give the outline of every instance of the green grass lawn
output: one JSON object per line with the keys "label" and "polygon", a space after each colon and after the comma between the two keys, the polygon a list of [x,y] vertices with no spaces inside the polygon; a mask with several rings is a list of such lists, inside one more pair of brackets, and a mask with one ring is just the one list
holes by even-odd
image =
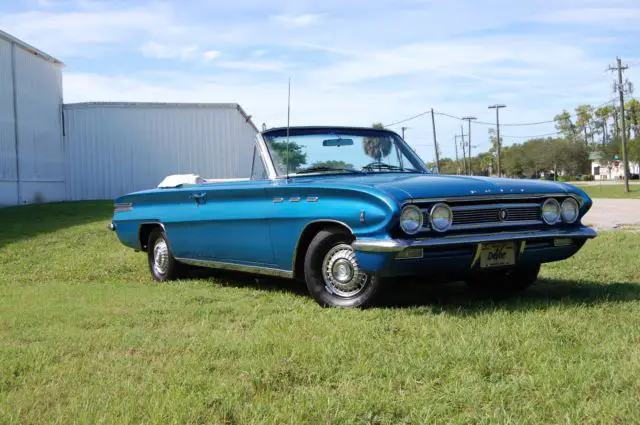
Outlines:
{"label": "green grass lawn", "polygon": [[543,267],[541,282],[521,297],[499,302],[474,299],[461,285],[428,288],[403,283],[385,308],[361,310],[320,309],[296,283],[274,280],[258,282],[240,275],[202,275],[196,279],[169,284],[151,283],[144,256],[124,248],[106,228],[110,214],[110,203],[75,203],[0,209],[0,424],[250,424],[404,424],[459,423],[628,424],[640,422],[640,234],[629,232],[603,233],[570,260]]}
{"label": "green grass lawn", "polygon": [[610,184],[608,185],[604,184],[602,185],[578,186],[588,194],[591,198],[619,198],[623,199],[628,198],[640,198],[640,185],[636,184],[630,185],[630,192],[624,192],[624,184]]}

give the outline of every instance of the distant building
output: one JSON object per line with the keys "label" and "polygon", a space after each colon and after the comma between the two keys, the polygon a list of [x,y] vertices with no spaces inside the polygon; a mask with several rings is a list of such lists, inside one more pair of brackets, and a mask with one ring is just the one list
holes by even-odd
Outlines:
{"label": "distant building", "polygon": [[64,173],[64,158],[62,134],[62,62],[55,58],[0,30],[0,205],[6,205],[37,202],[41,200],[57,201],[66,199]]}
{"label": "distant building", "polygon": [[126,193],[156,187],[167,175],[194,173],[208,179],[249,177],[251,172],[252,152],[257,131],[250,118],[238,104],[217,104],[133,103],[100,102],[99,103],[64,104],[64,136],[66,160],[66,192],[68,200],[111,199]]}
{"label": "distant building", "polygon": [[[595,180],[613,180],[611,181],[619,180],[624,178],[624,171],[623,162],[618,160],[612,161],[604,161],[592,161],[591,169],[591,173],[594,177]],[[640,164],[635,162],[629,162],[630,174],[640,174]]]}
{"label": "distant building", "polygon": [[167,175],[195,173],[210,179],[220,178],[249,177],[252,159],[252,150],[258,130],[243,109],[236,103],[185,104],[100,102],[96,103],[63,104],[62,87],[62,62],[0,30],[0,206],[69,200],[112,199],[125,193],[156,187]]}

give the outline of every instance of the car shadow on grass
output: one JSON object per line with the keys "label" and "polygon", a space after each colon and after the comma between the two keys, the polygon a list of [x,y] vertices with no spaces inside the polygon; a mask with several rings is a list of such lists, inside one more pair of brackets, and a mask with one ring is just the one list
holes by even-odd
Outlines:
{"label": "car shadow on grass", "polygon": [[106,227],[113,211],[113,203],[109,201],[88,201],[86,202],[66,202],[8,207],[0,209],[0,222],[2,226],[0,230],[0,248],[12,243],[30,239],[40,235],[55,232],[62,229],[99,221],[105,221],[104,231],[108,232]]}
{"label": "car shadow on grass", "polygon": [[[516,295],[506,296],[485,296],[472,292],[461,282],[431,284],[418,281],[397,281],[387,288],[376,308],[419,308],[416,312],[424,312],[423,307],[434,313],[447,312],[460,315],[473,315],[492,310],[533,310],[544,309],[559,305],[569,306],[576,305],[593,305],[608,303],[640,301],[640,283],[622,283],[616,282],[608,283],[542,278],[526,291]],[[213,278],[217,284],[230,287],[247,288],[264,291],[277,291],[310,298],[303,282],[293,280],[254,276],[243,273],[202,269],[190,272],[190,277],[199,278]]]}
{"label": "car shadow on grass", "polygon": [[434,312],[446,312],[462,315],[472,315],[492,310],[533,310],[544,309],[556,306],[596,305],[606,303],[629,302],[640,301],[640,283],[623,283],[615,282],[609,283],[577,281],[558,279],[540,279],[526,291],[513,295],[501,295],[495,296],[479,294],[472,292],[462,283],[458,282],[439,285],[428,285],[417,283],[401,283],[396,291],[390,291],[381,304],[382,307],[395,308],[428,307]]}

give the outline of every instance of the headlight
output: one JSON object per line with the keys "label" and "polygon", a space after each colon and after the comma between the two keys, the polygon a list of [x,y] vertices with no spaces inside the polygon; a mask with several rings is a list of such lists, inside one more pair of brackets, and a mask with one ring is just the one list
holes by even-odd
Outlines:
{"label": "headlight", "polygon": [[579,215],[579,206],[577,202],[574,198],[569,197],[564,200],[561,207],[562,213],[562,219],[567,223],[574,223],[577,219]]}
{"label": "headlight", "polygon": [[542,217],[545,222],[550,225],[556,224],[560,221],[561,215],[561,207],[558,201],[552,198],[548,198],[544,203],[542,207]]}
{"label": "headlight", "polygon": [[423,226],[423,216],[422,212],[419,208],[414,205],[409,205],[403,209],[400,218],[400,226],[403,231],[408,234],[411,235],[415,234],[419,232]]}
{"label": "headlight", "polygon": [[449,206],[443,203],[440,203],[433,206],[430,213],[430,222],[433,229],[438,232],[445,232],[451,227],[453,219],[453,214]]}

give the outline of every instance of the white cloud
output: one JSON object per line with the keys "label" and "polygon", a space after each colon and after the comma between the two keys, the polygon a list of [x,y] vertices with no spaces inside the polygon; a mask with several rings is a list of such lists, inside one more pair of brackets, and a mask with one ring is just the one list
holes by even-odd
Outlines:
{"label": "white cloud", "polygon": [[10,14],[5,14],[0,17],[0,26],[19,37],[57,56],[86,55],[91,55],[91,50],[99,46],[107,46],[116,43],[128,43],[142,36],[154,36],[162,37],[176,29],[167,8],[163,6],[141,7],[113,10],[81,10],[69,12],[52,12],[34,11]]}
{"label": "white cloud", "polygon": [[203,53],[203,57],[206,62],[209,62],[214,60],[220,57],[221,53],[220,51],[214,50],[210,50]]}
{"label": "white cloud", "polygon": [[179,59],[183,60],[192,59],[198,56],[199,52],[198,46],[172,46],[151,41],[144,44],[140,47],[140,51],[144,56],[157,59]]}
{"label": "white cloud", "polygon": [[640,18],[640,8],[636,7],[592,7],[590,8],[575,8],[560,10],[554,10],[537,15],[534,19],[541,21],[554,23],[577,24],[593,24],[603,26],[632,22],[637,23],[637,19]]}
{"label": "white cloud", "polygon": [[287,26],[298,27],[304,27],[312,25],[319,23],[323,16],[322,14],[303,14],[297,15],[285,14],[280,15],[271,16],[271,20],[277,23],[282,24]]}
{"label": "white cloud", "polygon": [[[196,9],[189,1],[183,5],[173,2],[102,3],[90,0],[64,0],[64,7],[48,7],[39,11],[9,12],[0,7],[0,27],[67,62],[64,84],[66,101],[124,100],[129,101],[239,102],[257,119],[256,124],[282,125],[286,117],[286,81],[289,74],[293,77],[292,122],[296,124],[322,124],[367,125],[374,121],[393,122],[431,108],[456,115],[474,115],[489,123],[496,118],[485,107],[490,103],[505,102],[509,108],[500,112],[506,122],[547,120],[561,110],[583,102],[601,103],[608,99],[611,76],[602,72],[618,53],[631,62],[628,44],[637,28],[637,0],[557,0],[553,2],[497,0],[491,2],[399,0],[325,0],[320,3],[310,0],[269,0],[199,1]],[[438,117],[437,130],[446,155],[453,155],[452,136],[461,127],[458,121]],[[431,144],[430,123],[426,116],[409,123],[408,140],[421,144]],[[121,52],[142,54],[146,58],[107,67],[102,72],[90,73],[86,70],[101,69],[101,59]],[[550,128],[510,128],[507,135],[544,134],[554,130]],[[486,127],[473,130],[479,144],[486,139]],[[628,69],[626,76],[638,78],[637,68]],[[629,32],[616,30],[621,21]],[[555,22],[572,25],[547,25]]]}
{"label": "white cloud", "polygon": [[220,68],[238,70],[253,72],[280,72],[292,66],[293,65],[280,61],[254,60],[250,60],[246,61],[229,61],[221,62],[216,65]]}

